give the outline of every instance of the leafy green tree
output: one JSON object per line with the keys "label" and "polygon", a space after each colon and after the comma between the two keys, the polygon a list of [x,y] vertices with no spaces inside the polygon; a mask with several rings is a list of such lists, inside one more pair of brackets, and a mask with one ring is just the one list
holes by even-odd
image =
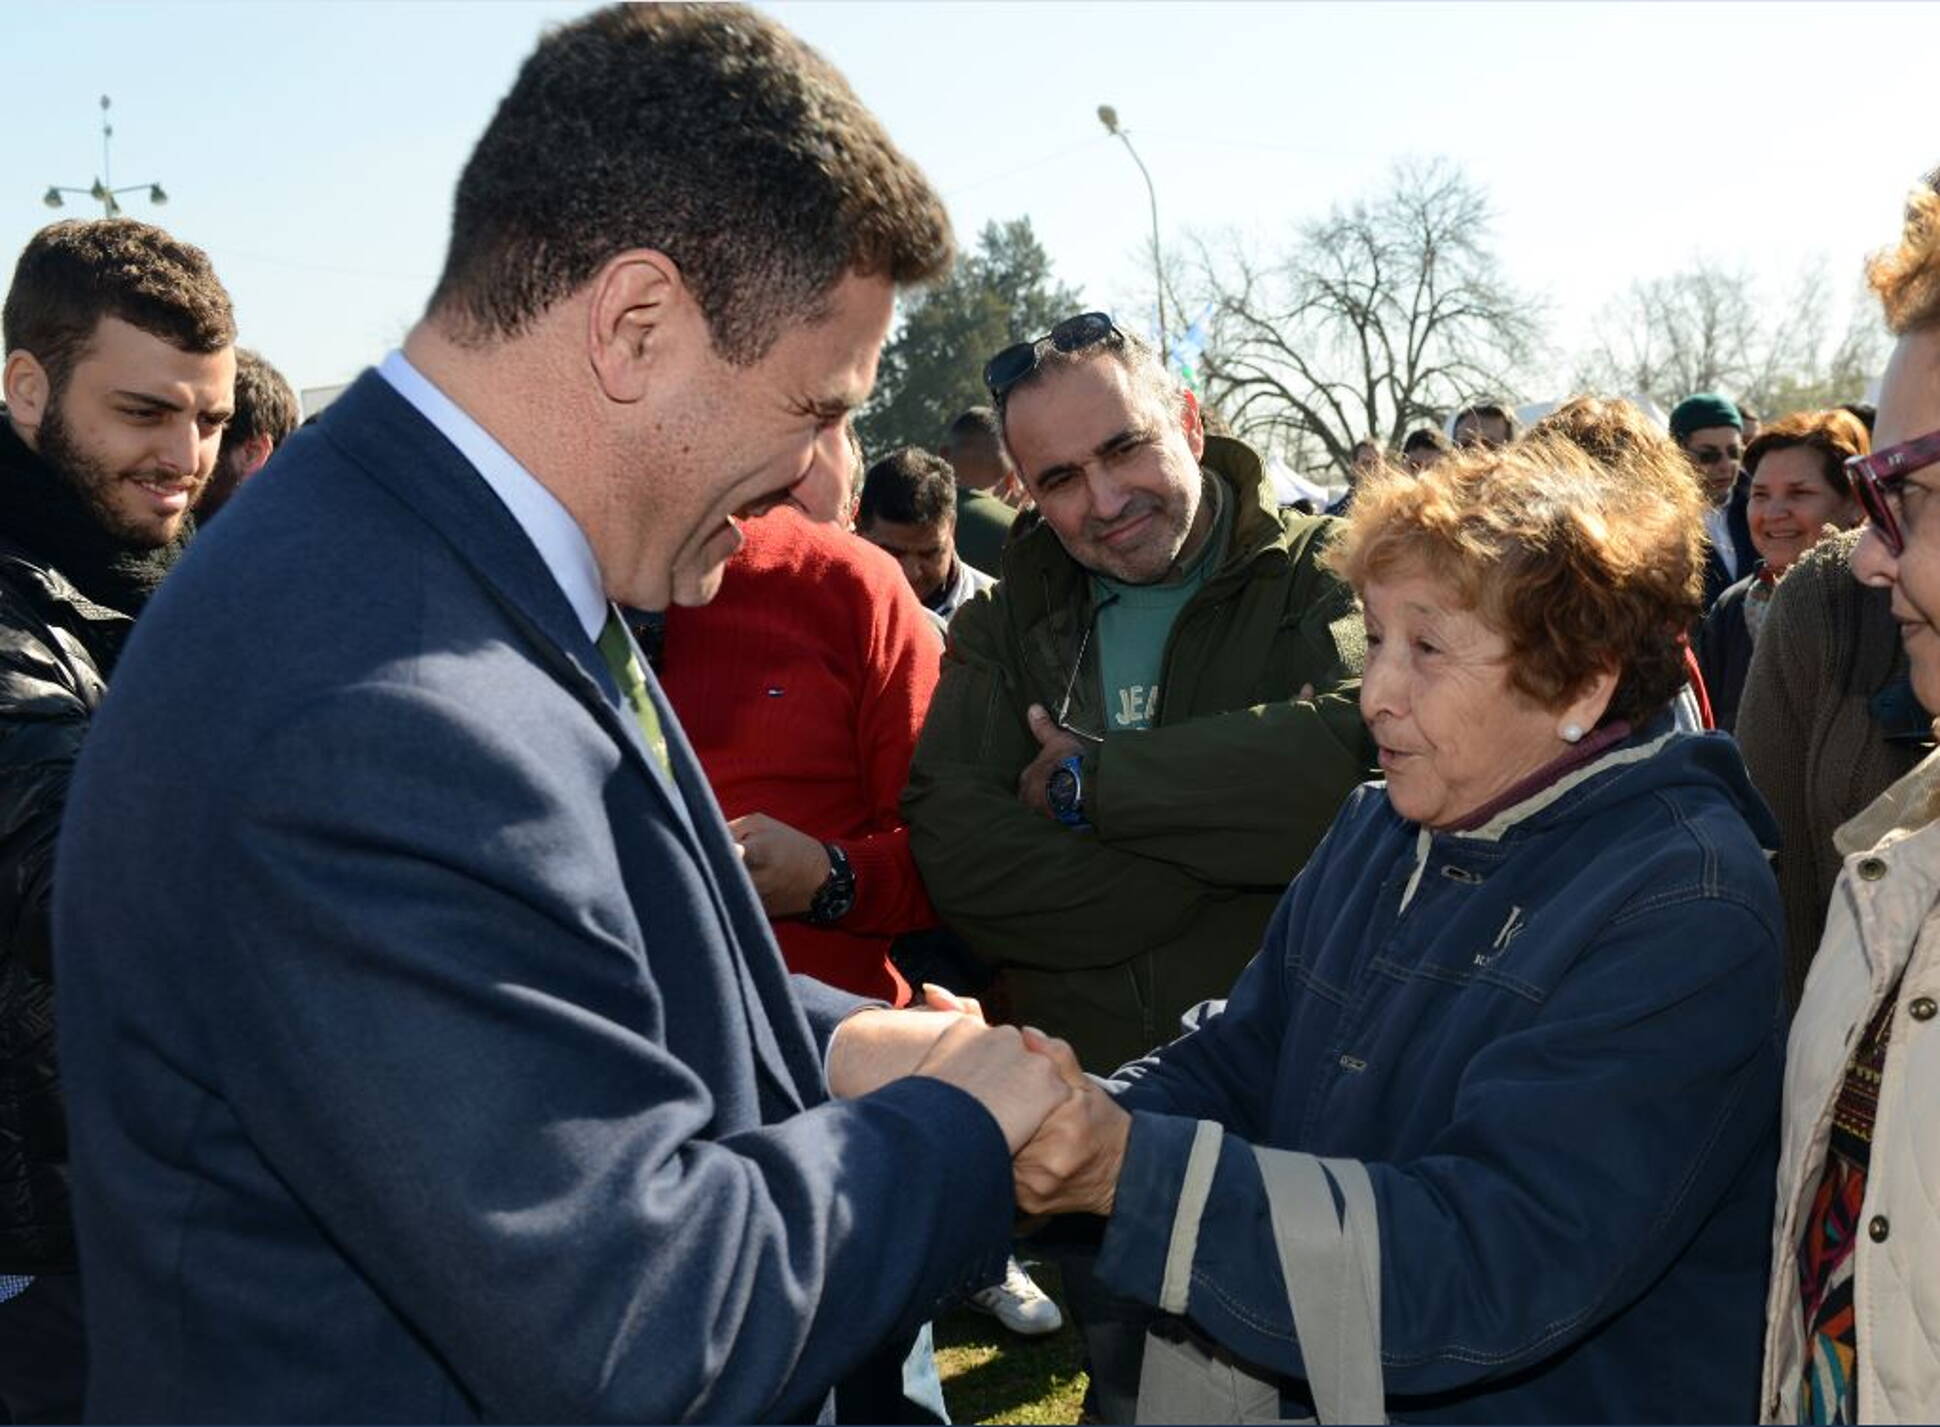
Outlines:
{"label": "leafy green tree", "polygon": [[974,251],[962,255],[949,277],[911,297],[903,310],[901,326],[882,351],[875,394],[858,418],[859,431],[870,458],[906,443],[934,449],[943,442],[949,423],[965,408],[989,401],[980,376],[985,361],[1008,344],[1040,335],[1057,321],[1081,309],[1079,292],[1054,280],[1049,259],[1026,217],[984,226]]}

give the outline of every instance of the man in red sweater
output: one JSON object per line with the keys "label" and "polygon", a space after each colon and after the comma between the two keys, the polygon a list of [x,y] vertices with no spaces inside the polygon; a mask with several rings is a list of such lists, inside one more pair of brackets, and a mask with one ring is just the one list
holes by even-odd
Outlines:
{"label": "man in red sweater", "polygon": [[727,566],[720,593],[711,604],[667,611],[659,674],[733,830],[789,968],[845,989],[903,1005],[910,991],[887,955],[894,936],[934,925],[935,917],[912,859],[898,801],[939,671],[941,642],[894,560],[833,523],[821,523],[785,506],[743,526],[744,545]]}

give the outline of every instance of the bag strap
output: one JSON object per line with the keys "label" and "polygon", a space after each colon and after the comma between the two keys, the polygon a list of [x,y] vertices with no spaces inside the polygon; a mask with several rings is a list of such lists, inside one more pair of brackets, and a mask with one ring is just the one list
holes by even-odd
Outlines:
{"label": "bag strap", "polygon": [[1160,1310],[1177,1315],[1186,1314],[1191,1270],[1195,1258],[1200,1224],[1218,1164],[1223,1129],[1217,1122],[1202,1120],[1197,1123],[1184,1174],[1168,1248],[1159,1299]]}
{"label": "bag strap", "polygon": [[[1319,1421],[1323,1423],[1378,1423],[1386,1421],[1380,1348],[1378,1219],[1366,1169],[1359,1163],[1255,1146],[1254,1151],[1266,1193],[1276,1247]],[[1333,1184],[1339,1184],[1344,1214],[1335,1210]]]}

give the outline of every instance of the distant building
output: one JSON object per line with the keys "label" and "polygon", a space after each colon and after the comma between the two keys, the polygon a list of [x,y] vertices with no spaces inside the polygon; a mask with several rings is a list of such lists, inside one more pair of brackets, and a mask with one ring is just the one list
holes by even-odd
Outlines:
{"label": "distant building", "polygon": [[299,397],[303,417],[307,419],[319,413],[347,389],[349,382],[340,384],[316,387],[307,387],[300,390]]}

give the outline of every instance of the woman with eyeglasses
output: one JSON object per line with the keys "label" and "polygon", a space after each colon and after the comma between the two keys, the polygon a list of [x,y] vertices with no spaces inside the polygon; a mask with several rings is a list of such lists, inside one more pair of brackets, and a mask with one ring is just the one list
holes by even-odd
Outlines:
{"label": "woman with eyeglasses", "polygon": [[[1837,835],[1845,862],[1789,1040],[1764,1385],[1765,1422],[1940,1422],[1940,1020],[1940,755],[1932,755],[1888,790]],[[1927,709],[1940,708],[1940,464],[1940,197],[1931,182],[1910,201],[1900,245],[1872,263],[1869,275],[1897,340],[1882,384],[1872,452],[1847,464],[1868,521],[1851,563],[1861,581],[1890,591],[1917,694]]]}
{"label": "woman with eyeglasses", "polygon": [[1107,1217],[1095,1273],[1111,1290],[1161,1313],[1145,1342],[1140,1421],[1505,1422],[1747,1421],[1755,1411],[1775,1164],[1781,1037],[1778,895],[1764,853],[1774,830],[1729,738],[1676,732],[1670,706],[1686,681],[1681,637],[1699,611],[1702,499],[1687,462],[1666,442],[1601,459],[1561,436],[1538,432],[1501,449],[1456,453],[1419,474],[1368,474],[1329,561],[1362,596],[1369,648],[1360,700],[1386,779],[1356,789],[1280,905],[1257,957],[1187,1035],[1075,1097],[1017,1159],[1020,1204],[1028,1211],[1087,1210]]}
{"label": "woman with eyeglasses", "polygon": [[1712,606],[1694,642],[1717,728],[1733,731],[1747,672],[1779,578],[1820,538],[1827,525],[1843,529],[1858,525],[1861,515],[1844,463],[1870,450],[1866,431],[1856,418],[1841,410],[1795,413],[1764,429],[1745,450],[1744,467],[1750,478],[1746,514],[1751,542],[1761,563],[1758,569],[1724,590]]}

